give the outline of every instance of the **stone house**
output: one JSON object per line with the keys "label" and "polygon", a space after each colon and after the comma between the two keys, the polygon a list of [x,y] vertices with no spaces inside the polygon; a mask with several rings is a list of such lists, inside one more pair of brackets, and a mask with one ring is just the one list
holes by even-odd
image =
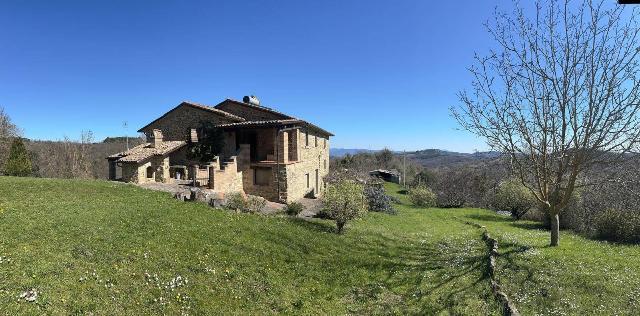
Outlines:
{"label": "stone house", "polygon": [[[329,172],[329,139],[333,134],[308,122],[260,105],[258,99],[252,96],[239,101],[227,99],[214,106],[208,106],[191,102],[183,102],[139,130],[146,135],[148,142],[126,151],[109,156],[109,178],[116,181],[117,173],[122,174],[119,180],[135,183],[155,182],[184,184],[188,183],[206,187],[220,193],[239,192],[263,197],[271,201],[289,203],[306,196],[320,196],[325,188],[324,178]],[[208,163],[189,160],[187,153],[189,143],[198,141],[197,129],[204,123],[210,123],[223,132],[224,142],[223,150]]]}

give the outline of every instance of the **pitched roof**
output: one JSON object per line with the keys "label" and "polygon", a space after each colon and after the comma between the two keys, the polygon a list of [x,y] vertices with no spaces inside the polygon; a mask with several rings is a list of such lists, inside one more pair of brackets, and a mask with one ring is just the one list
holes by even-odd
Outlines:
{"label": "pitched roof", "polygon": [[228,98],[216,105],[215,108],[218,109],[228,102],[254,109],[270,113],[279,116],[283,119],[294,119],[296,118],[265,106],[256,105],[235,100]]}
{"label": "pitched roof", "polygon": [[[309,128],[329,136],[335,136],[332,133],[319,127],[318,126],[308,122],[280,112],[268,107],[256,105],[235,100],[231,99],[226,99],[214,107],[218,108],[227,102],[231,102],[238,105],[247,107],[267,112],[282,117],[282,119],[278,120],[251,121],[247,121],[238,123],[234,123],[218,125],[218,127],[249,126],[270,126],[286,124],[292,124],[299,123]],[[254,123],[248,124],[251,122],[256,122]],[[245,123],[247,124],[240,124]]]}
{"label": "pitched roof", "polygon": [[147,159],[157,155],[165,155],[170,153],[186,145],[186,141],[164,141],[157,146],[159,147],[151,147],[152,143],[145,143],[132,148],[126,151],[115,154],[106,158],[112,160],[116,160],[119,162],[140,162]]}
{"label": "pitched roof", "polygon": [[179,108],[184,106],[188,106],[199,109],[211,112],[222,116],[230,120],[238,122],[245,121],[245,119],[241,117],[232,114],[221,110],[214,107],[193,102],[187,101],[183,101],[177,106],[167,112],[161,116],[138,130],[138,132],[141,132],[148,127],[154,123],[162,119],[171,113]]}
{"label": "pitched roof", "polygon": [[[184,101],[174,108],[145,126],[141,128],[138,132],[141,132],[154,123],[162,119],[174,111],[183,106],[189,106],[218,114],[236,122],[217,125],[219,127],[224,128],[239,127],[244,126],[248,127],[253,126],[277,126],[287,124],[301,124],[311,129],[330,136],[334,136],[335,135],[313,124],[264,106],[260,106],[231,99],[226,99],[213,107],[206,105],[188,101]],[[273,114],[281,118],[280,119],[272,120],[258,120],[250,121],[245,118],[241,117],[220,109],[225,104],[230,102],[242,106]]]}

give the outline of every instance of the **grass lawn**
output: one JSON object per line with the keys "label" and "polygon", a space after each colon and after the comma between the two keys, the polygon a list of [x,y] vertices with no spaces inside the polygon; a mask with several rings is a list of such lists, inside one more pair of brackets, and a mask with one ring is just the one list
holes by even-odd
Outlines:
{"label": "grass lawn", "polygon": [[[548,236],[532,223],[512,221],[481,209],[417,209],[402,203],[397,216],[371,213],[361,220],[348,224],[345,235],[335,235],[333,222],[322,220],[304,221],[291,218],[227,213],[198,203],[185,203],[172,199],[169,194],[145,190],[133,186],[102,181],[59,180],[0,177],[0,314],[180,314],[266,314],[279,313],[302,314],[429,314],[498,315],[502,312],[491,294],[486,269],[486,246],[480,239],[481,231],[463,223],[472,221],[485,225],[501,244],[498,278],[523,314],[632,314],[638,306],[640,293],[640,247],[606,244],[563,233],[560,248],[547,248]],[[32,288],[38,291],[36,302],[19,300],[20,293]],[[398,186],[388,185],[389,191],[397,195]]]}

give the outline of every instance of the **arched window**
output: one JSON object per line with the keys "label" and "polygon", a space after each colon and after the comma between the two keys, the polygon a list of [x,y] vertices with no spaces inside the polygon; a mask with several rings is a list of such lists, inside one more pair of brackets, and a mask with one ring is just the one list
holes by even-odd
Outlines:
{"label": "arched window", "polygon": [[150,166],[146,168],[146,176],[149,180],[150,179],[154,178],[154,170],[152,166]]}

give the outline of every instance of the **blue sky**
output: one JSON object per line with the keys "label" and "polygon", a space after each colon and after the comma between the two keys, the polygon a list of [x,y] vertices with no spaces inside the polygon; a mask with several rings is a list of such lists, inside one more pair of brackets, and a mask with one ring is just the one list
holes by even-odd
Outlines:
{"label": "blue sky", "polygon": [[265,105],[308,120],[333,132],[332,147],[409,150],[435,148],[467,152],[486,149],[485,142],[457,129],[447,109],[458,102],[456,92],[469,86],[470,77],[466,69],[471,64],[474,52],[485,52],[492,44],[482,25],[497,5],[509,5],[510,1],[345,1],[257,1],[1,1],[0,9],[0,103],[27,137],[41,139],[79,138],[81,130],[91,130],[97,139],[124,134],[122,121],[129,121],[129,135],[184,100],[213,105],[226,98],[241,99],[243,95],[256,94]]}

